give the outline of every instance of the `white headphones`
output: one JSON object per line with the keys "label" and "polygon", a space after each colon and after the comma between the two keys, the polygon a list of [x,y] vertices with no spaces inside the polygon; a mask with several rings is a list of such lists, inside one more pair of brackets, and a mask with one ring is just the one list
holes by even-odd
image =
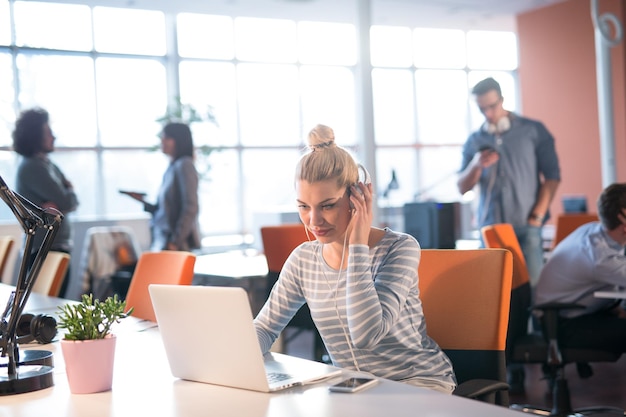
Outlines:
{"label": "white headphones", "polygon": [[500,118],[495,124],[486,122],[483,125],[483,130],[492,135],[497,134],[501,134],[507,131],[511,128],[511,123],[508,115]]}

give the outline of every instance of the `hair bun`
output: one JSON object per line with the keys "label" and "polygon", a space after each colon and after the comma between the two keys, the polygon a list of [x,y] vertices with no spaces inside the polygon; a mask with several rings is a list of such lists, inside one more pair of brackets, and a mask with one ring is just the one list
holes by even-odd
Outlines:
{"label": "hair bun", "polygon": [[313,151],[320,149],[328,148],[335,145],[335,141],[334,132],[332,128],[321,124],[317,124],[309,133],[308,138],[308,145],[312,152]]}

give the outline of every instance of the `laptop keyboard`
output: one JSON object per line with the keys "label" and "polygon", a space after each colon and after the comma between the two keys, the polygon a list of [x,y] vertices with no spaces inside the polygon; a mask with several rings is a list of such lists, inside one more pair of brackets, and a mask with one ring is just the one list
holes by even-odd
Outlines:
{"label": "laptop keyboard", "polygon": [[270,384],[286,380],[292,378],[291,374],[276,372],[271,372],[267,373],[267,379]]}

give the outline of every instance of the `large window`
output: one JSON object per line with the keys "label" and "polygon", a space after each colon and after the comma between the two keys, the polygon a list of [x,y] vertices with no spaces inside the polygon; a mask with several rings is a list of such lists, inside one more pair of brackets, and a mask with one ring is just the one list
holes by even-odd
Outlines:
{"label": "large window", "polygon": [[[50,111],[57,148],[51,157],[75,184],[81,203],[75,217],[129,216],[144,215],[141,205],[118,193],[119,188],[146,191],[149,199],[154,199],[168,160],[158,149],[159,119],[176,99],[215,119],[195,122],[191,125],[198,151],[196,162],[203,179],[200,186],[201,224],[203,235],[256,234],[257,218],[269,211],[294,210],[293,169],[301,153],[306,132],[319,122],[333,127],[339,144],[357,152],[362,123],[357,97],[362,97],[356,75],[359,36],[353,24],[184,13],[173,16],[157,11],[16,0],[0,3],[0,138],[0,174],[11,187],[18,158],[11,150],[11,131],[18,111],[37,105]],[[467,93],[474,83],[491,74],[502,82],[507,108],[516,110],[517,43],[513,33],[423,29],[393,26],[373,26],[370,33],[377,192],[379,196],[395,171],[400,187],[386,195],[381,204],[400,204],[425,197],[448,201],[460,199],[452,178],[460,165],[460,148],[470,131],[483,121]],[[10,211],[0,208],[0,219],[13,219]],[[503,53],[493,54],[494,44]],[[207,155],[206,146],[215,149]]]}

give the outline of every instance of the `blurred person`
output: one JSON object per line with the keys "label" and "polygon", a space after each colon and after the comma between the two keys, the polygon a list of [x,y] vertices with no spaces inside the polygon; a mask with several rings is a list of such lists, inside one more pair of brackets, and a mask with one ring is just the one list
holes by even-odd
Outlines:
{"label": "blurred person", "polygon": [[486,78],[475,85],[472,90],[478,107],[486,120],[479,130],[472,133],[464,144],[462,164],[457,183],[460,193],[464,194],[479,184],[480,190],[478,213],[478,228],[497,223],[510,223],[514,228],[525,258],[533,289],[537,282],[543,263],[542,227],[549,217],[549,208],[560,182],[560,169],[553,136],[541,122],[526,118],[504,109],[503,104],[504,100],[499,83],[492,78]]}
{"label": "blurred person", "polygon": [[[464,194],[479,185],[479,201],[477,217],[478,228],[499,223],[508,223],[512,225],[522,250],[527,265],[532,293],[544,263],[542,229],[549,216],[549,208],[560,182],[560,168],[553,137],[541,122],[523,117],[505,109],[500,84],[490,77],[477,83],[472,90],[477,106],[486,119],[483,125],[469,136],[463,147],[462,163],[457,182],[459,193]],[[521,364],[508,364],[508,382],[512,393],[524,392],[525,371]]]}
{"label": "blurred person", "polygon": [[[76,210],[78,206],[78,199],[71,182],[67,179],[57,165],[50,160],[49,154],[53,152],[55,139],[49,124],[49,115],[47,111],[41,108],[33,108],[22,112],[17,120],[12,134],[13,142],[13,149],[22,157],[18,165],[16,179],[16,192],[41,208],[50,208],[55,209],[65,215]],[[66,216],[60,226],[50,249],[71,254],[73,247],[71,223]],[[34,236],[32,249],[27,260],[27,268],[30,269],[43,239],[44,233],[39,233]],[[69,281],[70,274],[69,267],[59,292],[59,297],[65,297]]]}
{"label": "blurred person", "polygon": [[559,243],[552,252],[542,271],[536,290],[536,303],[574,303],[583,308],[563,310],[559,326],[559,335],[564,346],[579,348],[604,350],[625,353],[626,349],[626,312],[618,300],[594,297],[595,291],[626,291],[626,257],[624,252],[626,247],[626,183],[614,183],[604,189],[597,201],[597,208],[600,221],[588,223],[579,227]]}
{"label": "blurred person", "polygon": [[190,251],[201,247],[198,218],[199,212],[198,194],[199,176],[194,164],[194,148],[191,130],[187,124],[172,122],[164,126],[160,135],[162,152],[169,157],[170,163],[163,176],[156,203],[152,204],[144,200],[145,194],[137,192],[123,192],[144,204],[144,210],[151,213],[151,251],[170,250]]}

